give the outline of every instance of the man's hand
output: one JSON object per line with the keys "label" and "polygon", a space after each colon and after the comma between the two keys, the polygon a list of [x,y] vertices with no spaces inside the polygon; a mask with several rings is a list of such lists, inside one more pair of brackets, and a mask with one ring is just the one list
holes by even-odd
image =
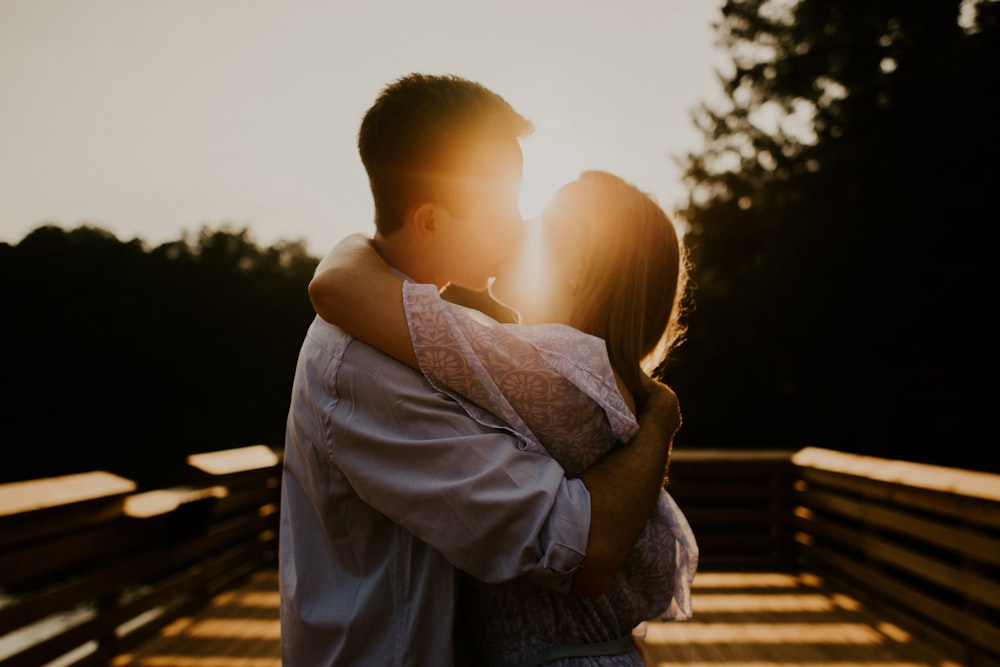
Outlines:
{"label": "man's hand", "polygon": [[641,407],[638,417],[640,428],[651,419],[661,419],[663,431],[671,433],[667,443],[667,460],[665,465],[663,483],[666,485],[673,439],[682,424],[682,417],[677,396],[670,387],[643,374],[642,378],[643,384],[649,393]]}
{"label": "man's hand", "polygon": [[580,475],[591,495],[591,523],[586,555],[573,580],[573,592],[584,595],[600,594],[607,590],[615,573],[648,520],[662,489],[673,438],[680,426],[680,412],[677,397],[669,387],[649,379],[650,394],[642,403],[638,411],[639,432],[629,443],[613,450],[599,462]]}

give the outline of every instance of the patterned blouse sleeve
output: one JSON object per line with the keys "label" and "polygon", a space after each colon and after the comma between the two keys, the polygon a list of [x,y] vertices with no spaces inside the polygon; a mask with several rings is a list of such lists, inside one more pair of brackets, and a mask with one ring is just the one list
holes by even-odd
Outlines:
{"label": "patterned blouse sleeve", "polygon": [[628,439],[638,428],[618,390],[603,341],[574,329],[559,325],[526,326],[502,324],[475,310],[456,305],[441,299],[436,286],[406,282],[403,289],[404,306],[415,352],[422,372],[434,387],[451,395],[468,407],[468,401],[498,417],[528,442],[537,446],[543,444],[546,425],[567,407],[567,402],[585,396],[594,408],[605,412],[613,432],[621,439]]}

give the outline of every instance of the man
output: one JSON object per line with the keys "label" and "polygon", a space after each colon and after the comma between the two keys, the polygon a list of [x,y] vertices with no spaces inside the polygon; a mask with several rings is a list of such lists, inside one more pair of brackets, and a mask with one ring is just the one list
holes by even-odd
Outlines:
{"label": "man", "polygon": [[[645,523],[661,486],[670,441],[680,422],[675,398],[665,389],[639,414],[641,433],[577,479],[568,479],[554,460],[525,450],[501,421],[475,420],[454,401],[433,389],[423,376],[317,318],[310,328],[300,354],[287,426],[280,540],[282,651],[286,667],[333,665],[453,665],[464,657],[454,649],[456,595],[459,571],[488,582],[523,576],[559,590],[587,594],[602,591]],[[375,199],[375,247],[392,268],[418,282],[483,289],[496,268],[512,254],[523,230],[517,204],[522,162],[519,141],[532,127],[500,97],[477,83],[454,77],[410,75],[385,88],[362,122],[358,144]]]}

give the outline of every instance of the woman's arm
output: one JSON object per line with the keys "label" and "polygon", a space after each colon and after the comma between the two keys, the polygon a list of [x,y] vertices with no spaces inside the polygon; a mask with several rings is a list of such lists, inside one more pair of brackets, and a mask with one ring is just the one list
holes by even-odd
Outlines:
{"label": "woman's arm", "polygon": [[404,310],[402,294],[403,281],[394,274],[373,248],[369,239],[359,233],[347,237],[336,245],[319,264],[308,288],[310,299],[315,310],[322,318],[384,353],[414,368],[419,370]]}

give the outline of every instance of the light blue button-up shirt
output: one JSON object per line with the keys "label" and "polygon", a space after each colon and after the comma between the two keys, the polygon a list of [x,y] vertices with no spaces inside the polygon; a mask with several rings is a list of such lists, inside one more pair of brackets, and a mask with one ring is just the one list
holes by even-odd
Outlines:
{"label": "light blue button-up shirt", "polygon": [[498,420],[473,419],[458,403],[432,388],[420,373],[384,355],[317,317],[309,330],[299,356],[287,425],[282,494],[280,544],[282,663],[287,667],[424,665],[442,667],[454,664],[453,637],[459,569],[486,582],[506,581],[522,575],[553,588],[568,592],[572,576],[584,556],[590,521],[590,497],[580,479],[567,479],[558,462],[529,448]]}

